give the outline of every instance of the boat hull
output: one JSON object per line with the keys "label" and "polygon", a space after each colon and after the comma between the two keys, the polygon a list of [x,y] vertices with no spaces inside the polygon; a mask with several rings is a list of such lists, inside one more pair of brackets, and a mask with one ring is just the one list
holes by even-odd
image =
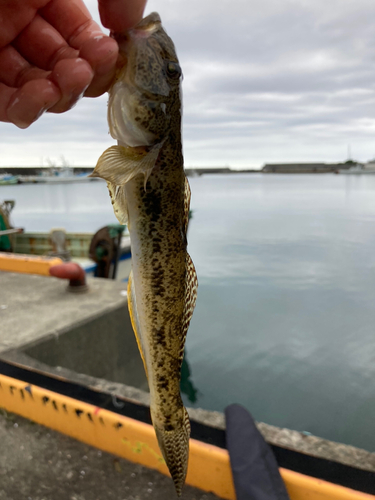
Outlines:
{"label": "boat hull", "polygon": [[[25,232],[25,233],[14,235],[12,238],[13,250],[15,254],[20,254],[38,256],[43,256],[54,255],[49,233],[39,232]],[[93,233],[65,233],[66,245],[66,249],[69,253],[73,262],[77,262],[84,269],[88,276],[96,276],[97,264],[88,257],[89,253],[90,244],[94,235]],[[129,278],[131,267],[130,237],[126,235],[121,238],[121,245],[116,275],[116,280],[125,281]]]}

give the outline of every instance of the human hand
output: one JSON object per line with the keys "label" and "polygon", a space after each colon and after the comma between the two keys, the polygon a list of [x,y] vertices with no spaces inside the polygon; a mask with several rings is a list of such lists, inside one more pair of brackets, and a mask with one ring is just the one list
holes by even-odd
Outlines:
{"label": "human hand", "polygon": [[[93,97],[103,94],[108,88],[113,77],[118,53],[117,43],[111,38],[103,34],[100,28],[93,20],[82,0],[0,0],[0,121],[13,123],[21,128],[26,128],[45,112],[61,113],[73,107],[82,95]],[[141,20],[146,0],[99,0],[99,9],[103,25],[115,31],[121,31],[132,27]]]}

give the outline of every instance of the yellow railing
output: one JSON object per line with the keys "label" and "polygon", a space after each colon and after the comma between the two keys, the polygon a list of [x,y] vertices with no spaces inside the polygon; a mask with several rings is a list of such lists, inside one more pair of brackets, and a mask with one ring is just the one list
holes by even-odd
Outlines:
{"label": "yellow railing", "polygon": [[49,276],[49,268],[63,262],[60,258],[54,257],[43,257],[9,253],[4,252],[0,252],[0,271],[16,272],[19,273],[36,274]]}
{"label": "yellow railing", "polygon": [[[7,410],[18,414],[91,445],[129,460],[157,470],[168,476],[168,471],[158,447],[154,431],[150,425],[36,386],[0,374],[0,405]],[[235,500],[235,495],[228,453],[226,450],[191,439],[189,466],[186,483],[206,491],[210,491],[224,499]],[[288,490],[291,500],[374,500],[375,496],[359,492],[285,469],[279,469]]]}

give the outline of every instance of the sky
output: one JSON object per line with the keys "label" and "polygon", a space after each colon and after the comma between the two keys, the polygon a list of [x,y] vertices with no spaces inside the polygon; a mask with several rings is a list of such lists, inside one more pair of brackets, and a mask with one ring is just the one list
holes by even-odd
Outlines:
{"label": "sky", "polygon": [[[149,0],[145,14],[158,11],[166,30],[174,41],[184,75],[183,85],[184,109],[183,128],[185,167],[229,166],[233,168],[260,168],[266,163],[291,162],[334,162],[347,160],[349,155],[356,160],[364,162],[375,157],[375,2],[370,0],[212,0]],[[46,114],[26,131],[9,124],[0,123],[0,166],[47,166],[49,162],[60,164],[64,161],[73,166],[94,166],[101,153],[114,142],[109,135],[106,114],[107,95],[94,99],[83,98],[74,109],[62,115]],[[86,0],[94,19],[99,20],[95,0]]]}

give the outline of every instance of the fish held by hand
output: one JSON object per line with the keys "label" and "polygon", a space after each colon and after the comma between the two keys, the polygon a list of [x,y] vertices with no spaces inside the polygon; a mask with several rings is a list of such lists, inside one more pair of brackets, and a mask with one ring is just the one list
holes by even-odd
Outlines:
{"label": "fish held by hand", "polygon": [[181,368],[186,335],[195,305],[197,293],[197,279],[195,269],[187,250],[187,230],[190,201],[190,188],[184,172],[181,136],[181,71],[173,43],[162,27],[159,15],[153,12],[134,28],[122,33],[111,33],[118,43],[124,64],[118,69],[116,78],[109,92],[108,119],[111,136],[119,142],[105,151],[100,158],[92,176],[106,179],[115,214],[121,224],[128,223],[132,250],[132,266],[128,286],[128,304],[133,327],[149,383],[151,416],[160,448],[174,482],[177,494],[181,495],[187,472],[189,449],[190,426],[187,412],[183,405],[180,393]]}

